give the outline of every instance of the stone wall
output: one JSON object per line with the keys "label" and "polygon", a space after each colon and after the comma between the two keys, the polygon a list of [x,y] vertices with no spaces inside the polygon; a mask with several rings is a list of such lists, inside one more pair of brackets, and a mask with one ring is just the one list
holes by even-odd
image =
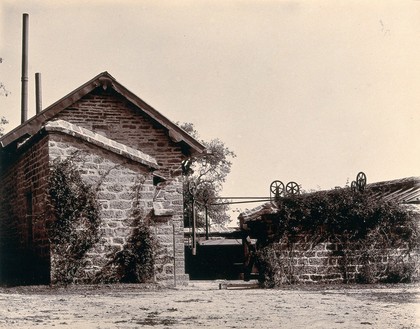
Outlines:
{"label": "stone wall", "polygon": [[[154,217],[156,234],[158,238],[161,249],[160,256],[162,262],[165,266],[160,266],[156,274],[156,279],[160,281],[171,278],[172,282],[182,284],[188,280],[188,275],[185,274],[184,246],[183,239],[183,187],[181,177],[167,182],[160,183],[155,193],[154,212]],[[159,216],[159,209],[170,209],[171,214],[164,212]]]}
{"label": "stone wall", "polygon": [[141,181],[140,197],[139,204],[153,224],[153,230],[157,237],[160,249],[156,265],[155,278],[159,282],[171,284],[175,282],[182,285],[189,280],[185,272],[183,236],[183,216],[182,179],[180,175],[159,183],[154,182],[153,174],[149,167],[140,163],[77,138],[69,134],[52,132],[42,137],[33,138],[20,148],[20,152],[15,157],[2,160],[0,183],[1,208],[0,215],[0,283],[47,283],[56,281],[54,262],[56,255],[51,255],[46,229],[47,197],[46,193],[51,162],[58,158],[63,159],[70,157],[79,151],[82,160],[78,164],[84,181],[98,188],[98,200],[100,204],[103,223],[101,230],[102,237],[100,243],[89,252],[86,259],[87,265],[77,282],[89,282],[111,258],[112,253],[122,249],[132,231],[130,224],[134,200],[133,188]]}
{"label": "stone wall", "polygon": [[[160,282],[173,283],[174,267],[176,267],[177,281],[184,282],[189,278],[185,275],[182,236],[182,183],[180,179],[173,179],[169,181],[154,185],[152,173],[148,167],[88,143],[82,142],[69,135],[53,133],[50,137],[49,147],[51,162],[58,157],[62,159],[72,156],[78,151],[81,159],[79,166],[83,180],[98,189],[98,198],[101,208],[102,227],[100,231],[102,235],[101,240],[86,256],[86,267],[78,281],[83,282],[91,282],[111,259],[115,252],[122,250],[133,230],[131,223],[136,196],[135,189],[140,186],[138,202],[144,213],[154,223],[152,228],[156,235],[160,246],[155,272],[155,279]],[[165,209],[171,209],[170,214],[166,213],[162,216],[155,215],[156,204],[160,205]],[[52,281],[55,282],[54,266],[52,266]],[[174,227],[175,229],[175,263],[174,258]]]}
{"label": "stone wall", "polygon": [[[306,207],[302,212],[308,214],[304,221],[288,223],[281,219],[278,211],[269,204],[253,209],[255,217],[249,217],[250,213],[245,213],[240,217],[243,233],[256,240],[256,246],[251,244],[249,239],[244,241],[246,260],[246,277],[252,267],[252,274],[264,274],[269,281],[275,280],[275,284],[287,283],[344,282],[385,282],[411,280],[420,280],[420,250],[416,238],[420,229],[420,211],[415,205],[406,205],[402,206],[401,212],[394,212],[395,222],[386,212],[378,213],[376,220],[381,220],[381,225],[367,227],[362,225],[357,218],[352,217],[353,225],[359,223],[357,230],[347,223],[348,229],[344,230],[345,220],[341,224],[342,217],[338,217],[336,221],[336,231],[331,230],[333,226],[327,226],[330,221],[323,221],[321,216],[312,222]],[[403,221],[402,213],[406,210],[410,211],[409,219]],[[258,257],[254,257],[252,251],[256,247]],[[391,220],[392,225],[384,220]]]}
{"label": "stone wall", "polygon": [[392,280],[394,277],[397,282],[405,274],[414,273],[414,279],[419,278],[420,264],[420,254],[419,250],[408,252],[408,249],[369,250],[369,257],[366,257],[366,252],[361,252],[356,243],[348,243],[344,249],[343,244],[335,243],[320,243],[310,249],[307,245],[300,243],[289,245],[276,243],[270,246],[269,256],[273,271],[277,272],[274,276],[283,283],[343,283],[350,282],[370,283],[377,279],[378,272],[383,279]]}

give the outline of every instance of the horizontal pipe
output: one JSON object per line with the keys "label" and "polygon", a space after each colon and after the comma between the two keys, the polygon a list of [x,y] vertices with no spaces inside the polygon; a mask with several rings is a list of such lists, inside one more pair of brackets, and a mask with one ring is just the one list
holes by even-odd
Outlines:
{"label": "horizontal pipe", "polygon": [[260,200],[244,201],[229,202],[221,203],[212,203],[209,205],[223,205],[240,204],[252,203],[259,202],[265,202],[272,201],[269,199],[262,199]]}
{"label": "horizontal pipe", "polygon": [[210,199],[267,199],[268,197],[266,196],[264,197],[213,197]]}

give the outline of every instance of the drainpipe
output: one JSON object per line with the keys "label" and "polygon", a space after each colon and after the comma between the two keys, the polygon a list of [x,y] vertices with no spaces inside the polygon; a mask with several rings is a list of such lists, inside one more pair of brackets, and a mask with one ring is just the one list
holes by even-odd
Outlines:
{"label": "drainpipe", "polygon": [[192,220],[193,228],[192,245],[192,255],[195,256],[196,254],[196,220],[195,199],[193,196],[192,209]]}
{"label": "drainpipe", "polygon": [[209,230],[208,215],[208,209],[207,204],[206,202],[205,209],[205,214],[206,230],[206,240],[209,240]]}
{"label": "drainpipe", "polygon": [[22,72],[21,83],[22,81],[21,88],[21,123],[23,123],[27,120],[28,112],[28,30],[29,26],[28,22],[29,20],[29,16],[26,12],[23,15],[22,45]]}
{"label": "drainpipe", "polygon": [[174,286],[175,288],[177,284],[176,279],[176,246],[176,241],[175,232],[176,226],[174,222],[173,224],[173,255],[174,275]]}
{"label": "drainpipe", "polygon": [[205,232],[206,236],[206,240],[209,240],[209,230],[208,213],[208,208],[209,198],[209,194],[207,189],[204,189],[203,194],[203,199],[205,207],[205,220],[206,230]]}

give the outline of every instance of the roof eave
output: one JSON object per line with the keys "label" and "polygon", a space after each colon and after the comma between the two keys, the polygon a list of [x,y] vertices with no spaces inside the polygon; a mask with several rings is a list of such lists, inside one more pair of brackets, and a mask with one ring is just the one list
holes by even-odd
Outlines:
{"label": "roof eave", "polygon": [[191,136],[181,128],[177,125],[164,116],[159,112],[140,98],[123,86],[114,80],[116,83],[112,85],[112,88],[127,99],[132,103],[143,110],[146,114],[159,123],[168,130],[169,137],[176,143],[183,142],[187,144],[193,151],[193,153],[204,153],[206,150],[205,146]]}
{"label": "roof eave", "polygon": [[36,115],[26,121],[8,133],[3,136],[0,140],[1,147],[5,147],[9,144],[25,135],[33,135],[42,129],[44,123],[53,117],[62,110],[79,100],[98,86],[94,82],[102,75],[108,72],[103,72],[81,86],[60,99]]}
{"label": "roof eave", "polygon": [[101,86],[105,89],[109,88],[113,89],[142,110],[154,120],[166,128],[171,139],[175,142],[183,142],[191,148],[192,153],[204,153],[206,149],[202,144],[156,110],[122,85],[106,71],[99,74],[81,86],[65,96],[22,124],[0,138],[0,144],[3,148],[25,135],[33,135],[40,131],[45,122],[67,107],[71,105],[99,86]]}

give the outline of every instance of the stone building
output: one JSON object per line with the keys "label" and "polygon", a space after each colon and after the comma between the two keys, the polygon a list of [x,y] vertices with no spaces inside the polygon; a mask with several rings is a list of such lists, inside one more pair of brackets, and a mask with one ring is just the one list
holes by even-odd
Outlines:
{"label": "stone building", "polygon": [[79,155],[78,168],[84,181],[96,187],[101,219],[100,240],[86,255],[85,264],[76,281],[89,282],[107,263],[112,253],[122,249],[132,231],[127,221],[134,207],[133,190],[141,179],[140,197],[139,204],[150,219],[159,242],[161,253],[156,265],[155,279],[160,282],[188,281],[184,263],[182,161],[191,156],[205,152],[204,146],[118,82],[108,72],[103,72],[27,121],[0,139],[0,283],[46,283],[55,282],[57,269],[53,258],[61,256],[52,254],[46,226],[46,218],[48,181],[53,161]]}

